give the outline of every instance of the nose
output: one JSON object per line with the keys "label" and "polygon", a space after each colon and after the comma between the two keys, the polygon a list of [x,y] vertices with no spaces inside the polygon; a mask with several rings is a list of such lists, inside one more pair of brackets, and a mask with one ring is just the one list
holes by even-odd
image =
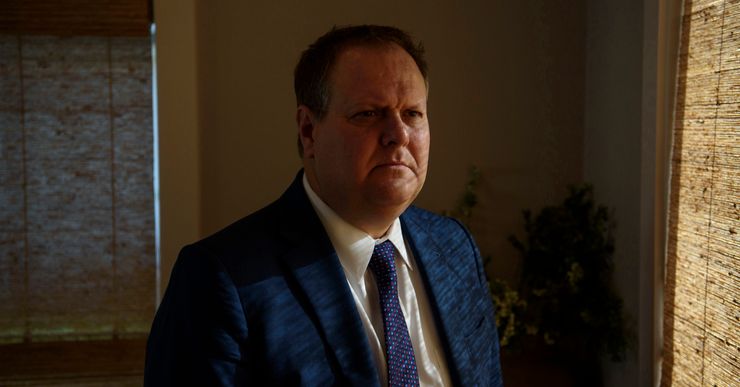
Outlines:
{"label": "nose", "polygon": [[404,146],[408,144],[409,140],[409,126],[404,122],[400,113],[387,115],[381,136],[381,142],[383,146]]}

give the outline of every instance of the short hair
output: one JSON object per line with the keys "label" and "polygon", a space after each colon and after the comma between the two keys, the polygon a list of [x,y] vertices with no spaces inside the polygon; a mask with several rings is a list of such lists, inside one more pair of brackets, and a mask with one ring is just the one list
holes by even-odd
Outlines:
{"label": "short hair", "polygon": [[[298,105],[305,105],[315,114],[319,120],[323,118],[327,111],[330,99],[330,93],[329,76],[338,57],[346,48],[367,45],[396,44],[406,51],[413,59],[426,83],[428,68],[424,56],[424,49],[421,42],[415,43],[412,37],[407,33],[395,27],[374,25],[359,25],[355,26],[335,27],[319,38],[302,53],[294,72],[294,89]],[[299,156],[303,155],[302,145],[299,137],[298,142]]]}

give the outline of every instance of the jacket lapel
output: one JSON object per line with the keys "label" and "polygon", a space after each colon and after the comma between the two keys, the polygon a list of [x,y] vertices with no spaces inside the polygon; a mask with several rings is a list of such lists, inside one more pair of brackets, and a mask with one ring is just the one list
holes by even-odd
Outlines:
{"label": "jacket lapel", "polygon": [[409,210],[401,217],[405,236],[412,249],[416,261],[420,269],[433,310],[437,329],[444,345],[449,369],[455,385],[470,385],[467,380],[471,375],[471,357],[468,347],[469,335],[475,326],[478,316],[469,312],[476,309],[475,305],[470,305],[470,297],[466,297],[465,281],[466,273],[461,273],[459,265],[455,265],[455,259],[460,259],[449,252],[447,247],[430,234],[427,230],[428,224],[417,219]]}
{"label": "jacket lapel", "polygon": [[281,232],[286,241],[292,246],[281,258],[282,265],[293,280],[299,300],[315,324],[327,347],[330,351],[329,359],[335,369],[338,384],[378,386],[380,382],[366,335],[343,270],[331,243],[302,186],[302,173],[299,173],[293,183],[280,200],[284,203],[284,210],[281,216]]}

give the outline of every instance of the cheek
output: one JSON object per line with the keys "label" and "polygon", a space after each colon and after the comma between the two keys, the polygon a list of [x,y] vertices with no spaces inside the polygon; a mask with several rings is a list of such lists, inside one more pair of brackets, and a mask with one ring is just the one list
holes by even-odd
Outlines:
{"label": "cheek", "polygon": [[369,164],[371,166],[372,156],[375,149],[369,139],[355,135],[356,136],[334,136],[330,145],[326,147],[328,152],[327,162],[333,164],[328,166],[338,174],[346,175],[350,179],[360,179],[367,171]]}
{"label": "cheek", "polygon": [[378,149],[378,142],[377,138],[367,134],[362,136],[349,137],[345,143],[344,152],[346,152],[348,158],[358,164],[362,164],[371,161],[373,155]]}
{"label": "cheek", "polygon": [[317,137],[315,147],[319,157],[322,159],[325,164],[335,164],[343,158],[346,145],[343,137],[332,128],[326,129]]}
{"label": "cheek", "polygon": [[419,165],[426,165],[428,159],[430,143],[430,139],[429,130],[420,131],[411,139],[411,143],[410,147],[414,157]]}

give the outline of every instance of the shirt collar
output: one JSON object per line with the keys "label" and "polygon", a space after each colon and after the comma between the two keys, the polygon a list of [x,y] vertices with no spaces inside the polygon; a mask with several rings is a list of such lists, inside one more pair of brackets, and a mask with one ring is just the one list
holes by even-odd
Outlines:
{"label": "shirt collar", "polygon": [[303,185],[309,199],[324,226],[348,278],[355,283],[362,281],[370,261],[375,245],[387,240],[391,241],[409,270],[412,270],[404,241],[400,220],[396,218],[386,234],[382,237],[376,240],[368,234],[345,221],[325,203],[318,196],[311,187],[304,172],[303,179]]}

